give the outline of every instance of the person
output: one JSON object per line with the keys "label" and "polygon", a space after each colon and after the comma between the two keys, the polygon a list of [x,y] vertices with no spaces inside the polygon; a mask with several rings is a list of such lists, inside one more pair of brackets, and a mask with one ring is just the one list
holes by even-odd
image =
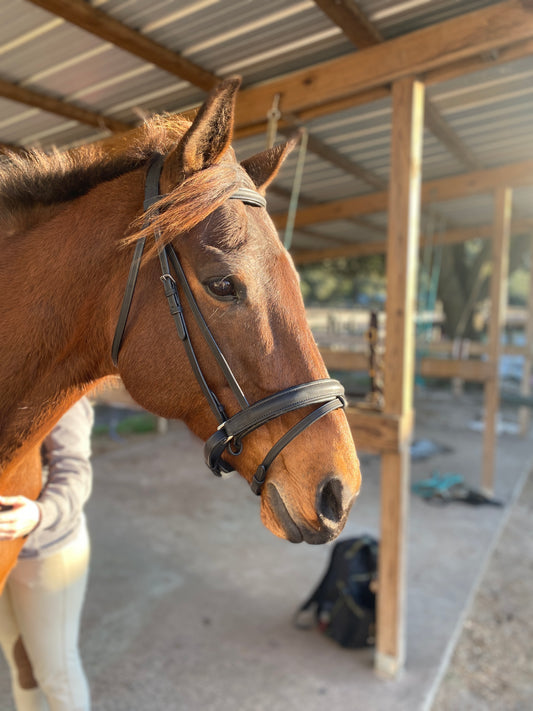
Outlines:
{"label": "person", "polygon": [[28,536],[16,565],[9,575],[4,591],[0,597],[0,644],[9,667],[13,695],[17,711],[90,711],[90,694],[78,647],[79,629],[89,570],[90,546],[84,508],[92,489],[92,477],[90,437],[94,418],[92,407],[86,398],[82,398],[60,420],[43,442],[43,489],[36,502],[21,496],[0,497],[0,504],[13,508],[0,512],[0,540]]}

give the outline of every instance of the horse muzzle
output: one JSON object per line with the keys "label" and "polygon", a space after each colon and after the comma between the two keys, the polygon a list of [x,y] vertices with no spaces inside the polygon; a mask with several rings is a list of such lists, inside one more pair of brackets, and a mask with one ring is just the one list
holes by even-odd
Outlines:
{"label": "horse muzzle", "polygon": [[304,542],[311,544],[321,544],[329,542],[338,536],[345,524],[354,497],[353,493],[347,491],[340,479],[333,477],[327,477],[318,487],[315,495],[314,518],[313,522],[303,520],[300,516],[296,516],[288,499],[274,483],[267,483],[262,498],[262,518],[264,523],[273,533],[294,543]]}

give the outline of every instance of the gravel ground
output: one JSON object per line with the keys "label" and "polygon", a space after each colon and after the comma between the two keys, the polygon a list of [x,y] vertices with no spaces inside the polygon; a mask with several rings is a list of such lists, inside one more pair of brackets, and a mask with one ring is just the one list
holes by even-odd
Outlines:
{"label": "gravel ground", "polygon": [[531,711],[533,704],[533,544],[532,536],[533,506],[533,472],[530,472],[520,495],[510,511],[499,540],[490,559],[464,624],[449,666],[432,707],[432,711]]}

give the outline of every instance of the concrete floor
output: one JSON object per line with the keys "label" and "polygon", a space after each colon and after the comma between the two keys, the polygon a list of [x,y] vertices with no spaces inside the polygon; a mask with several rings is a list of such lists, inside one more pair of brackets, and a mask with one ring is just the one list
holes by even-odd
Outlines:
{"label": "concrete floor", "polygon": [[[407,666],[401,680],[384,682],[373,675],[371,650],[348,651],[338,647],[315,631],[303,632],[292,627],[291,617],[321,576],[331,547],[296,546],[275,538],[260,524],[257,499],[239,478],[219,482],[204,468],[200,445],[181,424],[172,422],[166,435],[139,435],[117,444],[107,439],[96,442],[94,461],[95,486],[88,510],[93,546],[92,570],[83,622],[81,646],[96,711],[319,711],[416,711],[426,709],[464,612],[506,510],[453,504],[437,507],[410,496]],[[446,393],[427,393],[418,397],[416,434],[452,448],[452,452],[413,464],[412,480],[426,478],[435,470],[460,473],[474,486],[478,486],[482,435],[469,430],[466,423],[479,413],[479,399],[468,396],[458,404]],[[350,516],[343,537],[369,532],[379,536],[379,458],[362,455],[364,483],[360,497]],[[496,495],[507,503],[532,455],[531,439],[502,434],[498,446]],[[0,665],[0,710],[11,711],[7,668]]]}

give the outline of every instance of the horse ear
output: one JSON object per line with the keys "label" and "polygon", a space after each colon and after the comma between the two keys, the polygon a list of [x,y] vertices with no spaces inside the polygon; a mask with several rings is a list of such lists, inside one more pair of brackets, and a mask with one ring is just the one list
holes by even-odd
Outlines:
{"label": "horse ear", "polygon": [[241,165],[250,177],[258,189],[264,191],[277,174],[283,162],[287,156],[293,149],[300,138],[300,134],[295,134],[287,143],[278,145],[257,154],[243,161]]}
{"label": "horse ear", "polygon": [[164,176],[173,186],[191,174],[217,163],[230,145],[232,136],[236,96],[241,82],[241,77],[231,77],[219,83],[211,92],[200,108],[192,124],[165,162]]}

